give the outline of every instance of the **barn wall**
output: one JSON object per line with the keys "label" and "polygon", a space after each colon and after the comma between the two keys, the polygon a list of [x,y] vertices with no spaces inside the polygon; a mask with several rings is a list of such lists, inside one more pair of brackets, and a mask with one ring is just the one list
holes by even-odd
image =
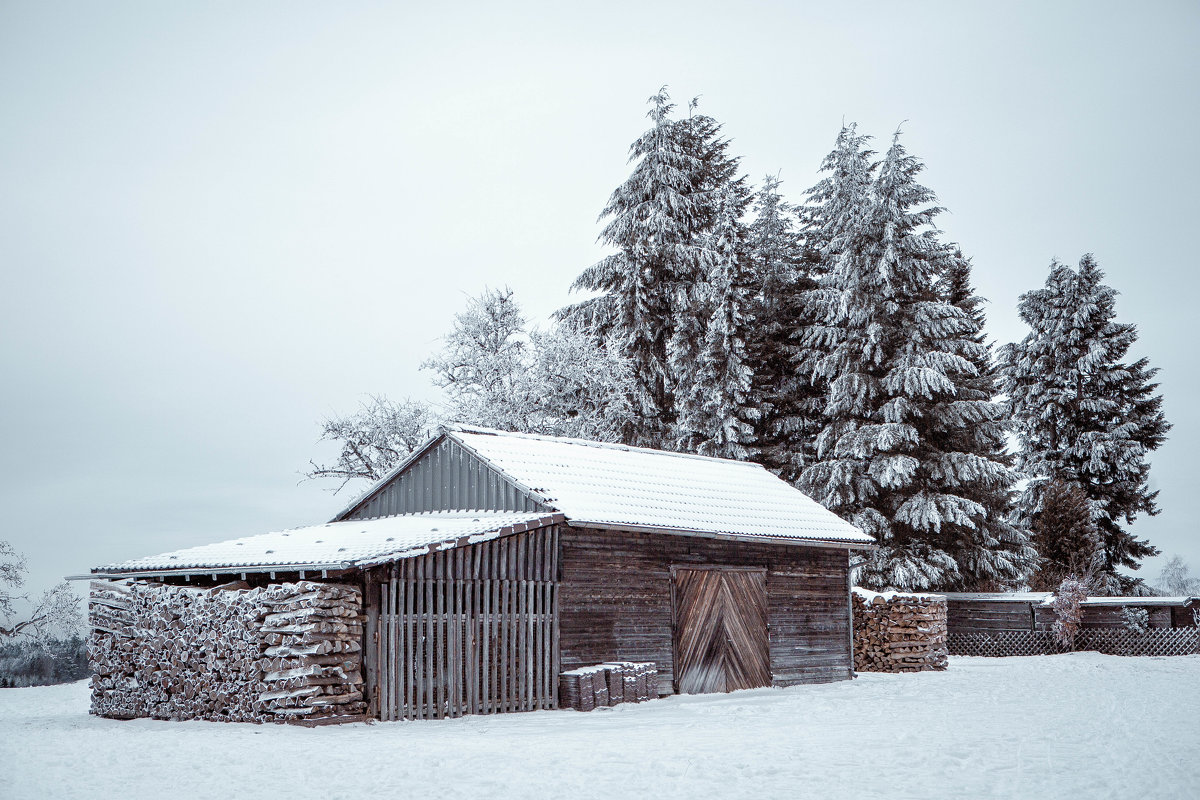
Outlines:
{"label": "barn wall", "polygon": [[671,565],[766,567],[772,681],[779,686],[840,680],[851,676],[848,582],[848,553],[843,549],[737,542],[693,537],[566,527],[562,528],[559,603],[562,670],[611,661],[653,661],[658,665],[661,691],[670,692],[673,684]]}
{"label": "barn wall", "polygon": [[408,468],[341,518],[346,519],[360,519],[443,510],[503,510],[526,512],[544,510],[544,506],[534,501],[506,477],[474,456],[453,440],[444,438]]}
{"label": "barn wall", "polygon": [[1032,631],[1034,626],[1033,601],[992,601],[948,598],[948,624],[950,633],[959,634],[991,633],[999,631]]}

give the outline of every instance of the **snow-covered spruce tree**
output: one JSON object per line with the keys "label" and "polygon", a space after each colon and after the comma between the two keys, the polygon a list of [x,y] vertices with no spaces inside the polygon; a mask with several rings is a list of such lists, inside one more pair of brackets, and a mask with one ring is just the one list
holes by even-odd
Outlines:
{"label": "snow-covered spruce tree", "polygon": [[[939,290],[944,300],[964,313],[971,327],[964,338],[970,344],[956,353],[972,364],[976,373],[958,379],[957,400],[961,402],[984,401],[995,413],[995,417],[965,426],[956,419],[942,431],[941,447],[948,451],[974,454],[1012,469],[1013,457],[1008,453],[1007,432],[1009,426],[1002,405],[993,402],[999,395],[1000,376],[984,331],[986,319],[983,309],[985,300],[977,295],[971,283],[971,262],[957,248],[949,257],[939,283]],[[975,528],[964,528],[959,539],[949,551],[958,564],[961,577],[958,583],[942,587],[970,591],[997,591],[1022,581],[1036,568],[1037,551],[1030,545],[1030,532],[1012,522],[1015,472],[996,479],[965,481],[960,490],[962,495],[976,502],[987,511]]]}
{"label": "snow-covered spruce tree", "polygon": [[785,201],[779,189],[779,177],[767,175],[754,197],[752,209],[754,218],[747,228],[746,249],[755,289],[750,298],[750,316],[754,319],[746,343],[747,358],[754,367],[751,394],[759,410],[754,432],[755,449],[752,457],[789,483],[796,483],[805,464],[805,452],[815,435],[811,422],[815,393],[806,377],[796,369],[799,337],[803,329],[801,293],[816,287],[804,265],[803,241],[797,229],[796,209]]}
{"label": "snow-covered spruce tree", "polygon": [[[721,136],[722,125],[710,116],[695,113],[696,99],[689,104],[689,116],[678,121],[686,151],[696,157],[697,169],[693,176],[696,222],[694,241],[699,246],[690,273],[681,271],[676,274],[672,336],[668,344],[668,370],[674,402],[674,446],[690,450],[699,449],[702,440],[717,434],[710,421],[698,438],[685,420],[690,405],[694,413],[696,396],[710,391],[700,377],[708,341],[706,323],[719,313],[721,273],[745,272],[745,229],[741,219],[750,200],[745,177],[738,174],[740,160],[729,155],[729,141]],[[717,449],[744,457],[749,453],[741,446],[718,445]],[[744,354],[739,353],[734,360],[745,362]],[[726,441],[727,432],[718,436],[718,441]]]}
{"label": "snow-covered spruce tree", "polygon": [[754,325],[749,315],[752,277],[744,246],[744,228],[740,220],[744,202],[730,183],[717,190],[719,200],[717,217],[708,243],[710,270],[707,282],[712,311],[707,321],[695,371],[691,379],[678,381],[678,440],[680,449],[724,458],[745,459],[749,456],[754,424],[758,411],[751,395],[752,370],[747,360],[746,341]]}
{"label": "snow-covered spruce tree", "polygon": [[1094,574],[1098,565],[1098,556],[1102,557],[1103,549],[1099,532],[1092,518],[1087,498],[1077,485],[1056,478],[1045,486],[1042,493],[1042,509],[1035,517],[1032,528],[1033,540],[1038,554],[1037,571],[1028,579],[1031,589],[1042,591],[1053,591],[1070,575]]}
{"label": "snow-covered spruce tree", "polygon": [[[804,367],[801,343],[805,329],[815,321],[811,305],[805,301],[805,293],[817,288],[816,278],[828,274],[838,259],[845,233],[866,207],[874,174],[873,153],[867,146],[870,137],[858,135],[854,124],[841,128],[833,151],[822,160],[821,170],[826,175],[806,192],[805,205],[785,208],[778,196],[778,182],[767,181],[756,199],[757,218],[751,230],[751,255],[764,287],[754,311],[759,327],[750,347],[755,368],[755,392],[762,411],[756,433],[759,460],[786,481],[798,485],[802,470],[816,460],[816,438],[824,426],[823,412],[828,388],[823,378]],[[792,213],[801,227],[798,231],[791,228]]]}
{"label": "snow-covered spruce tree", "polygon": [[858,134],[855,122],[841,127],[833,150],[823,159],[820,170],[825,176],[806,192],[806,200],[798,210],[802,224],[801,230],[807,271],[814,279],[832,271],[870,200],[877,164],[872,160],[876,153],[868,148],[871,136]]}
{"label": "snow-covered spruce tree", "polygon": [[599,334],[610,340],[633,365],[635,386],[634,424],[628,443],[653,447],[672,446],[675,417],[674,387],[668,363],[668,347],[674,336],[681,286],[690,288],[703,273],[703,244],[700,235],[712,215],[701,178],[703,170],[702,158],[694,151],[696,133],[670,116],[674,107],[665,88],[649,99],[651,127],[630,146],[630,161],[636,163],[630,177],[613,192],[599,219],[608,221],[598,239],[617,250],[584,271],[574,282],[572,289],[599,292],[600,296],[563,311],[563,316],[593,322]]}
{"label": "snow-covered spruce tree", "polygon": [[1109,594],[1138,594],[1148,591],[1140,578],[1119,575],[1118,568],[1138,569],[1140,559],[1157,554],[1157,549],[1125,529],[1139,513],[1157,514],[1156,493],[1148,490],[1149,453],[1162,444],[1170,427],[1163,414],[1153,370],[1145,358],[1129,363],[1124,360],[1137,335],[1135,325],[1115,322],[1115,290],[1102,283],[1103,275],[1090,253],[1081,259],[1078,271],[1054,261],[1044,288],[1021,295],[1019,314],[1032,330],[1023,340],[1001,349],[1004,384],[1020,446],[1018,467],[1031,478],[1018,503],[1022,517],[1033,522],[1042,508],[1042,494],[1048,481],[1056,478],[1077,484],[1087,497],[1104,545],[1104,564],[1095,590]]}
{"label": "snow-covered spruce tree", "polygon": [[815,319],[803,334],[805,369],[829,387],[823,427],[817,441],[817,462],[803,471],[800,487],[827,507],[842,514],[876,539],[880,545],[860,571],[857,580],[866,587],[919,590],[957,584],[963,579],[954,553],[987,522],[988,510],[969,496],[979,485],[1007,485],[1009,469],[984,454],[956,449],[956,430],[997,419],[999,410],[990,401],[959,398],[965,381],[978,375],[970,355],[986,358],[985,348],[972,341],[973,325],[968,315],[943,299],[936,284],[950,254],[937,238],[935,194],[916,182],[922,163],[905,152],[897,134],[879,169],[868,199],[856,212],[849,210],[830,248],[838,257],[817,289],[805,295]]}

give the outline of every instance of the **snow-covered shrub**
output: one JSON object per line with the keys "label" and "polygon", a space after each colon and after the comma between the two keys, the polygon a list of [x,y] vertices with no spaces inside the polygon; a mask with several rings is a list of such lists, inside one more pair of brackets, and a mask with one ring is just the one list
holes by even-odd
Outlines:
{"label": "snow-covered shrub", "polygon": [[1079,629],[1082,617],[1082,603],[1088,596],[1087,581],[1075,575],[1068,575],[1058,587],[1052,606],[1056,617],[1052,629],[1057,641],[1066,646],[1073,647],[1075,637]]}
{"label": "snow-covered shrub", "polygon": [[1132,633],[1140,635],[1147,633],[1150,627],[1149,622],[1149,614],[1147,610],[1140,608],[1126,606],[1122,608],[1122,615],[1123,625],[1126,630]]}

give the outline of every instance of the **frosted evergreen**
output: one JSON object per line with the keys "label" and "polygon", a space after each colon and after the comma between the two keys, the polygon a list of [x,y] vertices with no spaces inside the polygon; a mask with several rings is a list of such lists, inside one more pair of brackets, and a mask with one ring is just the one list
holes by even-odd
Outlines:
{"label": "frosted evergreen", "polygon": [[651,127],[630,146],[630,162],[636,162],[630,177],[614,191],[599,218],[607,221],[599,240],[617,251],[585,270],[574,282],[573,289],[597,292],[601,295],[567,310],[567,316],[591,322],[633,364],[635,422],[629,433],[629,443],[654,447],[673,446],[675,416],[674,381],[669,362],[671,348],[684,340],[675,333],[681,319],[688,327],[689,342],[696,342],[694,317],[682,313],[695,302],[695,285],[704,276],[705,254],[701,234],[714,217],[708,182],[713,170],[699,146],[712,131],[695,122],[673,120],[670,115],[674,107],[665,88],[649,99]]}
{"label": "frosted evergreen", "polygon": [[973,528],[968,527],[951,551],[959,566],[961,579],[953,588],[969,591],[995,591],[1024,581],[1036,566],[1037,551],[1031,546],[1029,530],[1012,522],[1015,472],[998,481],[979,480],[977,476],[990,474],[987,461],[1012,468],[1014,458],[1008,454],[1007,432],[1010,427],[1002,404],[994,402],[1000,394],[1000,377],[984,332],[984,300],[976,295],[971,284],[971,262],[958,251],[953,252],[938,287],[944,299],[966,315],[972,328],[966,337],[972,345],[958,354],[970,361],[976,374],[958,380],[957,402],[940,414],[944,424],[944,448],[963,455],[935,468],[938,475],[957,483],[963,495],[980,504],[986,511],[985,520]]}
{"label": "frosted evergreen", "polygon": [[798,480],[817,430],[812,422],[821,403],[807,378],[797,367],[799,338],[805,326],[802,293],[816,287],[809,277],[795,208],[785,201],[780,191],[780,179],[767,175],[753,199],[754,218],[747,230],[747,255],[752,270],[755,290],[751,296],[750,309],[755,322],[747,337],[747,352],[754,369],[752,390],[759,412],[754,432],[755,446],[754,459],[791,484]]}
{"label": "frosted evergreen", "polygon": [[1032,479],[1020,497],[1019,509],[1026,520],[1035,520],[1042,508],[1042,495],[1048,480],[1057,479],[1078,485],[1086,496],[1103,541],[1104,559],[1098,590],[1114,594],[1144,591],[1141,580],[1118,574],[1118,567],[1137,569],[1141,558],[1157,555],[1157,550],[1125,529],[1141,513],[1156,514],[1155,493],[1148,490],[1149,453],[1162,444],[1170,427],[1161,410],[1162,400],[1152,379],[1157,372],[1145,358],[1130,363],[1124,360],[1137,337],[1136,326],[1115,321],[1115,290],[1102,283],[1103,275],[1090,253],[1081,259],[1078,271],[1054,261],[1044,288],[1021,295],[1019,314],[1032,330],[1021,342],[1005,346],[1001,352],[1004,383],[1021,448],[1018,467]]}
{"label": "frosted evergreen", "polygon": [[[865,164],[865,141],[848,126],[825,165],[831,176],[810,193],[825,200],[807,223],[827,270],[814,290],[805,295],[813,320],[803,334],[803,366],[817,384],[828,387],[815,463],[803,471],[800,487],[877,538],[880,545],[860,571],[858,581],[869,588],[917,590],[959,585],[970,577],[957,560],[990,524],[989,506],[975,498],[980,487],[1006,488],[1013,480],[1009,468],[980,450],[965,429],[979,420],[999,420],[1001,411],[989,400],[966,391],[988,357],[987,348],[972,337],[979,333],[969,313],[944,299],[938,283],[953,254],[937,240],[935,194],[915,181],[923,165],[906,152],[897,135],[877,170]],[[873,175],[868,194],[862,195],[862,181]]]}
{"label": "frosted evergreen", "polygon": [[759,413],[751,395],[752,370],[747,360],[746,339],[754,324],[748,314],[752,287],[752,272],[745,254],[745,230],[739,218],[745,202],[734,184],[727,184],[718,191],[718,212],[708,244],[710,267],[707,292],[712,310],[706,324],[693,381],[681,382],[679,425],[679,444],[682,449],[725,458],[746,459],[750,454],[754,421]]}

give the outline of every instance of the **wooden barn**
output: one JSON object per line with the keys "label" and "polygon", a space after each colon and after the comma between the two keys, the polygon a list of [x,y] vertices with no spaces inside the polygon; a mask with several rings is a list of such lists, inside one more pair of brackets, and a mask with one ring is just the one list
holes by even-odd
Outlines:
{"label": "wooden barn", "polygon": [[208,587],[237,578],[252,586],[300,580],[354,584],[364,597],[362,664],[368,713],[381,719],[426,718],[559,707],[559,676],[565,671],[611,662],[654,663],[660,692],[706,692],[840,680],[853,677],[850,596],[850,552],[874,546],[869,537],[756,464],[577,440],[516,434],[459,426],[443,430],[325,525],[251,537],[98,568],[92,578],[131,578]]}

